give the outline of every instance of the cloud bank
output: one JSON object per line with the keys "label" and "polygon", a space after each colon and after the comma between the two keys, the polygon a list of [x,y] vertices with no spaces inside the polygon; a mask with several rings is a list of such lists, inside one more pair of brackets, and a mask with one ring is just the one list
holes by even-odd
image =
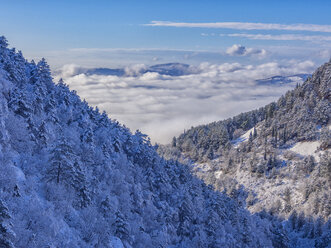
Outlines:
{"label": "cloud bank", "polygon": [[262,23],[240,22],[224,22],[202,23],[194,23],[182,22],[160,21],[152,21],[149,23],[143,25],[150,26],[173,27],[197,28],[221,28],[226,29],[249,30],[275,30],[298,31],[305,31],[320,32],[324,32],[328,33],[331,32],[331,25],[327,25],[305,24],[289,24],[267,23]]}
{"label": "cloud bank", "polygon": [[296,83],[277,86],[256,84],[255,80],[266,78],[277,75],[289,75],[312,72],[315,66],[312,61],[288,61],[285,65],[274,62],[255,65],[245,65],[238,63],[231,63],[215,64],[203,63],[196,67],[197,73],[188,75],[178,76],[161,75],[155,72],[149,72],[132,76],[131,72],[143,66],[141,65],[127,69],[128,73],[124,76],[104,75],[87,75],[83,73],[76,75],[72,73],[80,68],[71,64],[62,68],[61,74],[57,75],[57,80],[62,76],[68,85],[91,104],[107,111],[111,118],[116,119],[127,126],[132,130],[139,129],[149,135],[154,142],[166,143],[170,141],[172,137],[193,126],[230,117],[241,112],[250,110],[268,103],[276,99],[282,94],[293,87]]}

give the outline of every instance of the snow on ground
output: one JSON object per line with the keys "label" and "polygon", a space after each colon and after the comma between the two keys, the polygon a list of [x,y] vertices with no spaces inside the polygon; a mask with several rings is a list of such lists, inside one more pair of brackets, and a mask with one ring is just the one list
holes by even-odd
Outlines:
{"label": "snow on ground", "polygon": [[272,180],[268,180],[263,177],[258,178],[252,176],[249,172],[245,171],[237,171],[234,177],[238,183],[243,185],[245,188],[250,189],[254,192],[257,201],[253,206],[248,206],[248,210],[253,213],[259,212],[265,209],[269,209],[279,198],[283,203],[283,194],[286,188],[291,188],[291,198],[293,206],[297,206],[301,205],[303,200],[302,195],[298,189],[303,187],[304,182],[287,178],[279,178]]}
{"label": "snow on ground", "polygon": [[195,169],[200,172],[203,173],[207,172],[211,170],[211,167],[209,163],[195,163]]}
{"label": "snow on ground", "polygon": [[216,171],[215,173],[215,177],[216,179],[220,179],[222,177],[223,173],[222,171]]}
{"label": "snow on ground", "polygon": [[236,149],[238,147],[240,143],[247,141],[249,138],[251,132],[253,135],[254,127],[250,129],[245,133],[238,138],[234,140],[232,140],[232,143]]}
{"label": "snow on ground", "polygon": [[[302,156],[310,156],[308,155],[314,156],[314,158],[318,161],[319,161],[319,157],[322,152],[323,151],[317,151],[317,149],[320,145],[321,144],[320,141],[313,141],[311,142],[299,142],[297,143],[289,149],[289,150],[298,154]],[[328,125],[327,127],[330,131],[331,129],[331,125]],[[320,127],[319,129],[319,133],[321,131]],[[329,148],[328,150],[330,150]]]}
{"label": "snow on ground", "polygon": [[13,171],[15,175],[16,179],[16,180],[20,181],[24,181],[26,180],[24,172],[18,167],[16,166],[11,166],[11,168]]}
{"label": "snow on ground", "polygon": [[307,156],[311,155],[312,156],[316,156],[317,154],[315,152],[320,145],[320,142],[318,141],[315,141],[311,142],[299,142],[294,145],[294,146],[289,149],[290,150],[303,156]]}
{"label": "snow on ground", "polygon": [[110,247],[113,248],[124,248],[122,241],[118,238],[113,236],[113,237],[110,238]]}

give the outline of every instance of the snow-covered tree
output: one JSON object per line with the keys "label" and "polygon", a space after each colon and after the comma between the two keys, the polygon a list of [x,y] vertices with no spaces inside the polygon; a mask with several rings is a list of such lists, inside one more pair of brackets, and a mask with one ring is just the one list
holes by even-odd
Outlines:
{"label": "snow-covered tree", "polygon": [[84,176],[79,162],[76,155],[74,153],[73,149],[71,145],[65,138],[61,138],[54,147],[51,151],[51,156],[49,162],[49,167],[47,168],[45,177],[47,181],[54,181],[59,184],[62,183],[74,187],[74,188],[79,186],[83,180]]}
{"label": "snow-covered tree", "polygon": [[11,224],[10,222],[11,216],[7,207],[1,198],[0,199],[0,247],[7,248],[14,248],[14,245],[12,241],[15,236],[15,235],[11,229]]}

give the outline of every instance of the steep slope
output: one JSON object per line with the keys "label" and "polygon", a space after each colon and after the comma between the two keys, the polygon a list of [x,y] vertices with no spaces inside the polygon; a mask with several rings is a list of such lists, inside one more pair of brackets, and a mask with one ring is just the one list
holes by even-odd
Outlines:
{"label": "steep slope", "polygon": [[330,207],[331,197],[330,193],[331,179],[331,125],[331,61],[317,69],[315,73],[301,85],[288,92],[277,101],[257,110],[242,114],[226,120],[191,128],[173,140],[171,145],[159,148],[159,153],[167,158],[178,158],[191,166],[194,172],[208,184],[213,185],[216,189],[225,192],[253,212],[267,211],[271,215],[292,220],[291,230],[299,233],[300,238],[309,237],[312,227],[317,223],[330,223],[331,211]]}
{"label": "steep slope", "polygon": [[264,216],[250,214],[225,194],[216,192],[192,175],[186,166],[179,163],[162,159],[150,143],[148,137],[138,131],[134,134],[114,120],[110,120],[106,114],[92,108],[61,81],[57,84],[53,84],[49,67],[44,59],[37,63],[26,61],[20,52],[9,48],[5,38],[0,36],[0,243],[0,247],[174,247],[287,247],[288,238],[280,222],[269,220]]}

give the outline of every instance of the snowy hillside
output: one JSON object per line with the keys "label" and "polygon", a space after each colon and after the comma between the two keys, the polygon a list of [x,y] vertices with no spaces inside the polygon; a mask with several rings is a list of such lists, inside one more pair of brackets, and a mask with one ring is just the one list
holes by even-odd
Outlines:
{"label": "snowy hillside", "polygon": [[292,244],[296,247],[320,247],[316,244],[300,242],[304,239],[316,237],[310,233],[316,231],[316,223],[329,225],[324,235],[330,243],[330,230],[331,214],[330,205],[331,197],[330,192],[331,184],[331,132],[330,128],[331,116],[331,61],[317,69],[315,73],[301,85],[297,85],[295,89],[288,92],[277,101],[259,109],[244,113],[229,119],[191,128],[178,137],[174,137],[172,144],[160,147],[158,152],[165,158],[179,159],[187,164],[194,172],[199,177],[219,191],[225,192],[252,213],[266,212],[273,217],[291,221],[288,232],[294,232],[299,238]]}

